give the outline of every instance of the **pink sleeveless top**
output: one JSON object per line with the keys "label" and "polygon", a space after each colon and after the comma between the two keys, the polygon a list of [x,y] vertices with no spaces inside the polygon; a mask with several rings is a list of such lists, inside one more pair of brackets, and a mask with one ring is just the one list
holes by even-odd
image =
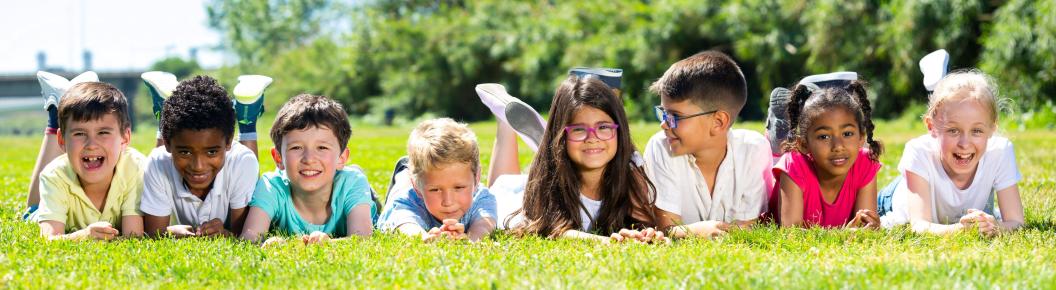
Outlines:
{"label": "pink sleeveless top", "polygon": [[[815,173],[812,157],[798,152],[790,152],[783,154],[772,170],[775,180],[779,180],[782,173],[786,174],[803,191],[804,215],[804,224],[808,226],[818,226],[830,228],[843,226],[853,218],[855,204],[858,190],[867,185],[874,179],[881,166],[879,162],[871,160],[869,156],[870,150],[862,148],[848,173],[836,199],[831,203],[826,202],[823,198],[818,179]],[[778,194],[772,194],[770,201],[770,208],[775,218],[779,216],[779,209],[777,205],[779,198]],[[780,189],[778,182],[774,186],[773,193],[778,193]]]}

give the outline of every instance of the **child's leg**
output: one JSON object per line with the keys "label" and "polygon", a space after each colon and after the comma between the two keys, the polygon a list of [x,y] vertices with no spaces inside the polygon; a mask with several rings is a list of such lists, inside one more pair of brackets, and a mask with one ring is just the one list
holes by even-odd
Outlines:
{"label": "child's leg", "polygon": [[901,175],[899,175],[887,185],[879,191],[877,195],[878,215],[883,216],[889,212],[893,211],[893,204],[892,202],[894,193],[899,184],[904,180]]}
{"label": "child's leg", "polygon": [[264,111],[263,103],[265,89],[272,83],[273,79],[269,77],[261,75],[243,75],[238,78],[239,82],[233,90],[233,94],[235,98],[235,108],[239,131],[239,142],[246,146],[253,151],[255,156],[258,152],[256,125],[258,119]]}
{"label": "child's leg", "polygon": [[397,181],[396,177],[402,172],[407,170],[409,167],[409,160],[408,156],[402,156],[396,163],[390,177],[390,182],[388,186],[385,198],[385,203],[379,205],[383,207],[388,205],[391,194],[394,187]]}
{"label": "child's leg", "polygon": [[27,206],[29,206],[32,212],[39,203],[39,176],[43,168],[54,159],[62,154],[62,148],[58,145],[56,133],[45,133],[34,168],[32,172],[28,198],[27,199]]}
{"label": "child's leg", "polygon": [[[141,78],[147,87],[152,100],[152,108],[156,121],[160,122],[164,102],[172,93],[178,84],[176,77],[171,73],[159,71],[151,71],[141,74]],[[164,145],[159,127],[156,136],[156,143],[155,147]]]}
{"label": "child's leg", "polygon": [[488,187],[492,186],[497,178],[502,175],[509,174],[520,174],[520,168],[518,156],[518,150],[517,137],[513,129],[506,123],[501,121],[497,123],[497,129],[496,136],[488,171]]}

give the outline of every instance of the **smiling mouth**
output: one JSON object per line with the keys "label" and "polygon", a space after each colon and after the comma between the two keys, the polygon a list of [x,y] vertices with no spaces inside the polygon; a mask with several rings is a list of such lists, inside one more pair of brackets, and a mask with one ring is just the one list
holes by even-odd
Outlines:
{"label": "smiling mouth", "polygon": [[207,173],[195,174],[196,173],[191,173],[187,175],[187,178],[190,182],[195,183],[202,183],[207,182],[209,178],[209,174]]}
{"label": "smiling mouth", "polygon": [[954,158],[955,163],[960,166],[967,166],[974,158],[976,154],[974,153],[953,153],[952,155]]}
{"label": "smiling mouth", "polygon": [[840,157],[838,158],[834,158],[830,159],[830,161],[833,165],[838,166],[842,166],[848,163],[848,158],[844,157]]}
{"label": "smiling mouth", "polygon": [[101,156],[86,156],[81,158],[84,167],[89,170],[99,169],[103,164],[105,157]]}
{"label": "smiling mouth", "polygon": [[302,170],[298,172],[300,173],[299,174],[305,177],[313,177],[317,176],[323,172],[319,170]]}
{"label": "smiling mouth", "polygon": [[598,154],[604,152],[604,149],[602,148],[596,148],[592,149],[584,149],[583,152],[587,154]]}

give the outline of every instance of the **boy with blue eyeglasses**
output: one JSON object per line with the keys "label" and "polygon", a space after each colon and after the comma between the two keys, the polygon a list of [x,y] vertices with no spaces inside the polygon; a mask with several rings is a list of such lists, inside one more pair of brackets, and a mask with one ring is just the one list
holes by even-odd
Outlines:
{"label": "boy with blue eyeglasses", "polygon": [[723,234],[731,226],[745,226],[755,223],[766,210],[768,191],[773,182],[770,170],[772,165],[770,144],[762,134],[754,131],[731,128],[747,99],[746,82],[740,69],[734,61],[724,54],[714,51],[704,51],[675,63],[649,89],[660,96],[661,104],[654,109],[663,129],[650,138],[645,150],[646,173],[656,188],[657,194],[656,206],[661,210],[661,228],[668,228],[670,237],[699,236],[710,237]]}

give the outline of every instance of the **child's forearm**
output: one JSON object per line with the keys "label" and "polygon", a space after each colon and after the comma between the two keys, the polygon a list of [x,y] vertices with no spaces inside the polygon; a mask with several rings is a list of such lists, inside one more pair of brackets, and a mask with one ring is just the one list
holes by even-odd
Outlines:
{"label": "child's forearm", "polygon": [[604,242],[611,240],[609,239],[611,238],[584,232],[576,230],[568,230],[560,235],[560,238],[579,239],[590,240],[594,240]]}
{"label": "child's forearm", "polygon": [[1001,221],[999,224],[999,229],[1004,232],[1013,231],[1022,227],[1024,223],[1021,221]]}
{"label": "child's forearm", "polygon": [[962,224],[958,223],[946,225],[934,223],[920,219],[911,221],[911,227],[914,232],[918,233],[947,234],[957,232],[963,229],[964,227]]}
{"label": "child's forearm", "polygon": [[469,240],[473,242],[479,241],[480,239],[494,231],[496,226],[495,221],[489,218],[484,218],[479,220],[472,223],[468,231]]}

